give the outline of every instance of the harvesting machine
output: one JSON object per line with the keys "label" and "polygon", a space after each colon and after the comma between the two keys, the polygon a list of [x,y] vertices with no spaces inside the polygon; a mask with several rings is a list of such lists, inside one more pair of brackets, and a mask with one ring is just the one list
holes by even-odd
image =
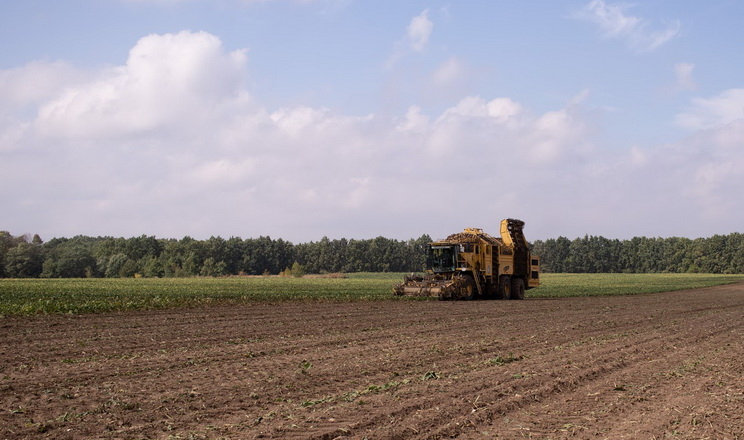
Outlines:
{"label": "harvesting machine", "polygon": [[500,238],[494,237],[477,228],[467,228],[463,232],[450,235],[446,239],[430,243],[427,248],[427,272],[423,275],[413,274],[405,277],[403,282],[393,288],[394,295],[437,297],[444,300],[465,300],[478,298],[491,299],[524,299],[525,290],[539,286],[540,258],[531,254],[523,232],[524,222],[516,219],[503,219],[500,226]]}

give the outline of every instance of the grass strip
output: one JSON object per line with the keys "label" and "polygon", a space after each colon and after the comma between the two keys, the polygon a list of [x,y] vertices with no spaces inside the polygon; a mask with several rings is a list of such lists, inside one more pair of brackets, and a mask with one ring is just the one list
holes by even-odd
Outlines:
{"label": "grass strip", "polygon": [[[41,279],[0,279],[0,316],[47,314],[75,314],[201,306],[213,304],[295,301],[359,301],[406,300],[410,298],[395,298],[391,292],[392,286],[402,279],[402,274],[393,273],[377,274],[350,274],[345,278],[240,277],[213,278]],[[711,286],[744,281],[744,275],[680,274],[543,274],[541,287],[528,291],[527,298],[545,298],[641,294]]]}

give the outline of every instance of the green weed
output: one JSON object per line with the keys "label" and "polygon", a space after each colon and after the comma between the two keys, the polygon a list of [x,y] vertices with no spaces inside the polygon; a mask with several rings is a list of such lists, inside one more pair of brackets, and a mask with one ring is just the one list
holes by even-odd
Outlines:
{"label": "green weed", "polygon": [[[202,306],[218,304],[296,301],[361,301],[408,300],[412,298],[393,297],[391,287],[402,279],[402,273],[361,273],[341,278],[250,277],[198,278],[18,279],[0,279],[0,316],[47,314],[76,314]],[[703,287],[743,281],[744,275],[680,274],[542,274],[541,287],[527,291],[527,298],[621,295],[649,293]]]}

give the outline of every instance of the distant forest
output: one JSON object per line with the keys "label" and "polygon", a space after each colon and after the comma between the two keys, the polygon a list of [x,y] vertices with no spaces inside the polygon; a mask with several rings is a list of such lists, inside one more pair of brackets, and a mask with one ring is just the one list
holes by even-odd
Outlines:
{"label": "distant forest", "polygon": [[[12,236],[8,231],[0,231],[0,277],[8,278],[131,277],[172,277],[317,273],[356,272],[419,272],[425,268],[425,249],[431,238],[427,235],[405,241],[381,237],[360,240],[323,238],[316,242],[296,244],[280,239],[264,237],[246,239],[213,237],[206,240],[197,240],[187,236],[181,239],[161,239],[151,236],[124,238],[78,236],[71,238],[54,238],[45,242],[37,235]],[[629,240],[608,239],[603,237],[589,236],[572,240],[562,237],[532,243],[533,252],[542,257],[542,272],[593,273],[652,273],[656,272],[685,273],[691,272],[728,274],[744,273],[744,235],[739,233],[697,239],[636,237]]]}
{"label": "distant forest", "polygon": [[55,238],[45,242],[37,235],[13,236],[5,231],[0,231],[0,277],[30,277],[57,278],[80,277],[174,277],[277,274],[294,270],[294,274],[304,273],[369,272],[406,272],[422,270],[425,264],[425,247],[432,240],[428,235],[406,241],[393,240],[382,237],[364,240],[330,239],[325,237],[316,242],[296,244],[280,239],[265,237],[247,239],[212,237],[206,240],[197,240],[187,236],[181,239],[160,239],[150,236],[123,238],[78,236],[71,238]]}
{"label": "distant forest", "polygon": [[542,268],[544,272],[562,273],[701,273],[734,274],[744,273],[744,234],[734,233],[726,235],[715,235],[711,237],[691,239],[675,237],[669,238],[655,238],[637,237],[627,240],[609,239],[599,236],[587,236],[570,240],[564,237],[542,241],[536,241],[532,244],[533,252],[541,257]]}

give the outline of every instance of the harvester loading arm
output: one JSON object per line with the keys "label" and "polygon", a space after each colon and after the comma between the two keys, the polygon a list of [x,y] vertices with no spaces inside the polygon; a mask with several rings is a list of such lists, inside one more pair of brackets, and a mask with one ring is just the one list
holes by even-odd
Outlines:
{"label": "harvester loading arm", "polygon": [[501,221],[500,231],[501,237],[506,247],[512,247],[521,248],[525,249],[528,248],[528,243],[523,233],[524,221],[513,219],[505,219]]}

